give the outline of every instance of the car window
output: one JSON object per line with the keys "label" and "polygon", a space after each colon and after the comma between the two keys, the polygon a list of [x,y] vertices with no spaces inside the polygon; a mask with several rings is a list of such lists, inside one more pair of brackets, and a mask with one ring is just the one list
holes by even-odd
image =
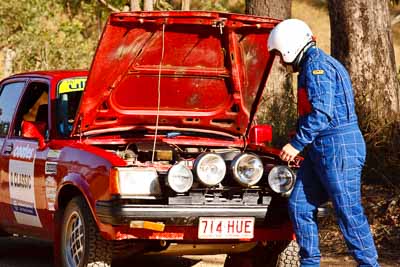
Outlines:
{"label": "car window", "polygon": [[20,97],[26,82],[15,82],[13,83],[6,84],[1,88],[0,97],[0,137],[4,137],[8,134],[13,117]]}
{"label": "car window", "polygon": [[75,77],[66,79],[60,81],[57,88],[56,114],[57,118],[56,119],[58,133],[63,136],[68,136],[71,132],[74,120],[86,82],[87,77]]}
{"label": "car window", "polygon": [[48,95],[49,87],[47,83],[34,81],[27,85],[27,87],[20,102],[18,110],[16,114],[15,119],[14,129],[12,133],[15,136],[21,136],[31,138],[30,134],[25,134],[30,131],[23,126],[25,122],[25,127],[28,123],[33,126],[41,128],[41,133],[47,137],[48,133]]}

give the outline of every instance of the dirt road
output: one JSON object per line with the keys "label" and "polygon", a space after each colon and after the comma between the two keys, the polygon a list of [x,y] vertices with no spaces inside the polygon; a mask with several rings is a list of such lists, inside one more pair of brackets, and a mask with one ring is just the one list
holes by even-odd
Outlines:
{"label": "dirt road", "polygon": [[[24,238],[8,237],[10,238],[0,238],[0,267],[52,267],[52,257],[53,259],[52,247],[50,243]],[[182,257],[166,256],[143,256],[135,258],[134,262],[126,262],[113,264],[113,267],[124,267],[128,266],[143,267],[153,266],[174,267],[222,267],[225,259],[226,255],[209,255],[205,256],[186,256]],[[339,257],[337,258],[326,258],[321,266],[324,267],[334,266],[347,267],[356,266],[352,261],[344,257]],[[382,264],[382,267],[389,267],[400,266],[396,264]]]}

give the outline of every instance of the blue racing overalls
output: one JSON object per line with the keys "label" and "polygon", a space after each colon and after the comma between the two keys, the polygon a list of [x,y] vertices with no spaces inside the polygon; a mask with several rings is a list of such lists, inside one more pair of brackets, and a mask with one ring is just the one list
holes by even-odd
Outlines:
{"label": "blue racing overalls", "polygon": [[316,215],[318,206],[330,199],[333,204],[338,219],[338,223],[349,250],[360,266],[379,266],[377,261],[378,257],[369,225],[361,204],[360,183],[361,171],[365,161],[366,149],[363,137],[359,129],[355,110],[354,99],[350,78],[346,70],[339,62],[316,47],[311,47],[306,51],[302,62],[298,79],[298,104],[299,120],[297,132],[290,144],[301,152],[305,146],[310,145],[298,173],[296,183],[289,200],[289,213],[300,248],[301,266],[320,266],[320,256],[318,230]]}

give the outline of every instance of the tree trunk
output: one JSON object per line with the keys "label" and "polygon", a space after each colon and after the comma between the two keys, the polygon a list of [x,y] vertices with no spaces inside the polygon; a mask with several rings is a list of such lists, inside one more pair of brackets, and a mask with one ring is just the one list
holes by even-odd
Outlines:
{"label": "tree trunk", "polygon": [[388,0],[371,0],[367,3],[362,0],[329,0],[329,9],[331,29],[332,34],[331,39],[331,43],[332,55],[344,64],[352,77],[352,81],[356,96],[357,105],[359,110],[360,117],[361,123],[365,125],[370,124],[380,127],[387,123],[385,120],[390,120],[394,114],[400,112],[399,99],[400,93],[396,70],[394,53]]}
{"label": "tree trunk", "polygon": [[400,140],[399,82],[397,77],[392,39],[391,23],[388,6],[388,0],[328,0],[331,29],[331,43],[332,55],[341,61],[347,68],[351,76],[356,98],[356,106],[360,124],[367,142],[368,148],[365,177],[376,179],[377,175],[390,182],[390,177],[396,182],[400,164],[399,158]]}
{"label": "tree trunk", "polygon": [[154,9],[154,4],[153,0],[144,0],[144,11],[153,11]]}
{"label": "tree trunk", "polygon": [[139,0],[131,0],[130,3],[130,10],[133,11],[139,11],[141,10],[140,5],[140,4]]}
{"label": "tree trunk", "polygon": [[[282,141],[286,139],[288,132],[295,125],[291,125],[296,119],[296,110],[294,101],[295,101],[292,84],[292,76],[280,62],[276,58],[268,79],[264,96],[265,103],[261,103],[260,110],[266,122],[272,124],[274,131],[274,140],[275,144],[280,145]],[[291,10],[292,0],[246,0],[246,13],[251,15],[266,16],[281,19],[286,19],[291,17]],[[257,118],[261,118],[259,114]]]}
{"label": "tree trunk", "polygon": [[261,16],[266,16],[281,19],[288,19],[291,15],[291,10],[292,0],[270,0],[272,1],[266,0],[246,0],[246,13],[249,14]]}
{"label": "tree trunk", "polygon": [[16,52],[13,50],[8,48],[4,48],[6,49],[3,49],[4,55],[4,60],[3,73],[4,77],[10,76],[13,72],[13,63],[16,56]]}
{"label": "tree trunk", "polygon": [[191,10],[190,9],[191,0],[182,0],[182,10],[187,11]]}

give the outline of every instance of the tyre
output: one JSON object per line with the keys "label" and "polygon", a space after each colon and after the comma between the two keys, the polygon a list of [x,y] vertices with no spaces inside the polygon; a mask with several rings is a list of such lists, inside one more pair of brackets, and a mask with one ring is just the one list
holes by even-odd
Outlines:
{"label": "tyre", "polygon": [[299,255],[298,257],[299,248],[297,242],[293,240],[294,241],[280,241],[270,242],[267,246],[263,246],[259,245],[253,249],[247,252],[234,254],[228,254],[225,261],[224,267],[296,267],[300,266]]}
{"label": "tyre", "polygon": [[296,267],[300,266],[299,255],[299,247],[296,241],[292,240],[286,247],[282,252],[280,252],[277,260],[276,267]]}
{"label": "tyre", "polygon": [[84,198],[82,197],[74,197],[68,204],[64,212],[61,227],[61,237],[60,242],[62,267],[82,267],[86,266],[91,267],[107,267],[111,266],[112,256],[112,243],[102,238],[96,225],[89,208]]}

